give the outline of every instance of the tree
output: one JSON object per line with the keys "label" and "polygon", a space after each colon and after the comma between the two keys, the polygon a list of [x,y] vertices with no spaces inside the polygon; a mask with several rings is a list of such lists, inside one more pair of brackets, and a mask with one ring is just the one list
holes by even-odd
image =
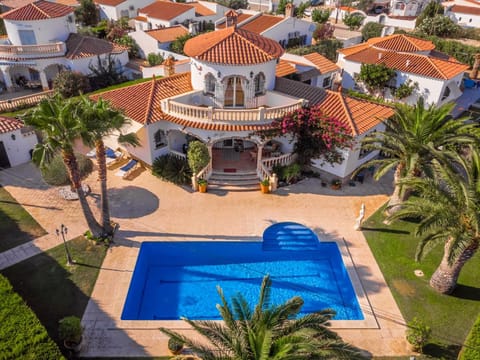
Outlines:
{"label": "tree", "polygon": [[77,22],[78,22],[84,26],[93,26],[97,25],[99,16],[98,11],[95,4],[92,0],[81,0],[79,5],[74,11]]}
{"label": "tree", "polygon": [[113,228],[110,219],[110,214],[107,191],[107,171],[105,149],[103,138],[111,136],[118,136],[118,142],[134,146],[139,145],[139,140],[135,133],[122,134],[122,129],[131,122],[120,112],[112,108],[109,103],[100,98],[95,103],[85,96],[81,96],[79,101],[76,104],[78,110],[77,114],[81,127],[80,136],[85,144],[91,147],[95,146],[98,171],[98,176],[101,186],[101,221],[103,232],[102,237],[105,237],[113,233]]}
{"label": "tree", "polygon": [[335,26],[329,23],[324,23],[326,24],[318,24],[314,32],[313,33],[313,38],[317,41],[319,41],[333,38],[334,34]]}
{"label": "tree", "polygon": [[207,147],[203,142],[196,140],[198,141],[193,141],[188,144],[187,160],[190,168],[196,176],[201,170],[207,166],[210,161],[210,155]]}
{"label": "tree", "polygon": [[360,72],[358,79],[364,83],[367,87],[368,91],[372,93],[376,91],[383,90],[392,77],[395,75],[395,70],[388,68],[385,64],[381,63],[379,64],[362,64]]}
{"label": "tree", "polygon": [[99,55],[97,57],[97,65],[90,64],[89,69],[92,73],[90,80],[92,88],[95,89],[103,88],[123,82],[125,79],[122,72],[117,65],[114,58],[110,53],[105,59],[105,65]]}
{"label": "tree", "polygon": [[473,257],[480,245],[480,158],[477,145],[476,149],[472,148],[462,156],[455,154],[455,163],[454,172],[434,159],[433,165],[434,171],[432,177],[406,179],[405,183],[416,191],[417,197],[413,197],[406,201],[398,212],[389,217],[389,220],[397,220],[403,218],[415,218],[420,219],[414,234],[421,237],[416,254],[416,259],[420,260],[434,247],[443,246],[444,250],[442,260],[430,280],[430,286],[442,294],[450,294],[455,289],[459,275],[465,263]]}
{"label": "tree", "polygon": [[335,118],[325,115],[318,105],[310,108],[303,108],[286,115],[281,119],[273,122],[271,129],[267,130],[262,133],[265,137],[269,137],[285,135],[291,135],[294,142],[294,151],[297,155],[297,161],[303,166],[310,166],[311,160],[319,158],[331,164],[340,163],[343,159],[341,150],[351,145],[352,138],[350,132],[345,124]]}
{"label": "tree", "polygon": [[314,9],[312,12],[312,21],[321,24],[323,24],[327,22],[330,16],[331,11],[328,9]]}
{"label": "tree", "polygon": [[173,52],[178,54],[185,55],[183,50],[186,42],[193,37],[191,34],[186,34],[178,37],[171,43],[169,49]]}
{"label": "tree", "polygon": [[147,60],[150,66],[154,66],[159,65],[163,63],[164,59],[160,54],[154,53],[149,53],[147,56]]}
{"label": "tree", "polygon": [[438,16],[436,15],[442,15],[444,14],[444,10],[440,3],[438,3],[438,2],[434,0],[427,4],[427,5],[419,16],[417,17],[416,22],[416,26],[418,26],[423,22],[425,18],[433,18]]}
{"label": "tree", "polygon": [[343,48],[343,43],[336,39],[325,39],[320,41],[316,44],[311,46],[304,46],[292,49],[287,49],[287,52],[293,54],[302,56],[303,55],[309,54],[313,52],[317,52],[330,60],[336,62],[337,50]]}
{"label": "tree", "polygon": [[416,31],[428,35],[432,35],[442,37],[455,37],[462,32],[460,26],[456,24],[449,18],[445,16],[437,16],[435,17],[427,17],[416,27]]}
{"label": "tree", "polygon": [[281,14],[281,15],[285,14],[285,10],[287,2],[288,3],[292,1],[290,0],[279,0],[278,5],[276,10],[276,14]]}
{"label": "tree", "polygon": [[394,179],[394,191],[390,199],[388,210],[390,214],[400,209],[401,205],[409,196],[409,187],[401,181],[408,177],[417,177],[431,174],[430,166],[433,159],[440,161],[446,167],[450,162],[446,152],[441,150],[454,149],[461,145],[478,143],[478,132],[472,124],[466,123],[465,118],[459,119],[454,119],[449,115],[455,104],[449,103],[437,108],[432,104],[428,107],[424,106],[423,98],[420,98],[415,106],[396,103],[394,116],[384,122],[386,127],[385,131],[376,132],[366,136],[362,142],[362,146],[365,150],[380,151],[385,157],[368,161],[362,168],[373,166],[378,166],[374,177],[378,180],[391,170],[395,168]]}
{"label": "tree", "polygon": [[128,50],[128,52],[129,58],[133,58],[137,57],[139,49],[139,47],[135,40],[131,37],[129,35],[125,34],[119,38],[117,38],[113,41],[118,44],[125,46]]}
{"label": "tree", "polygon": [[302,2],[294,9],[295,15],[298,18],[302,18],[304,17],[304,13],[310,5],[310,3],[308,2]]}
{"label": "tree", "polygon": [[351,31],[359,29],[362,24],[364,17],[361,15],[357,13],[348,13],[344,16],[343,21],[343,23],[348,26]]}
{"label": "tree", "polygon": [[215,360],[240,359],[244,360],[277,359],[365,359],[358,349],[346,343],[334,332],[328,329],[329,322],[335,314],[334,310],[328,309],[306,315],[300,318],[296,318],[303,305],[303,300],[299,297],[294,297],[279,305],[270,305],[271,280],[268,275],[263,278],[260,290],[259,299],[255,307],[251,309],[246,299],[240,294],[233,297],[231,306],[227,301],[221,288],[217,287],[221,302],[217,307],[223,319],[223,323],[208,321],[194,321],[183,318],[192,328],[210,342],[209,346],[205,345],[169,329],[160,328],[161,332],[189,347],[193,353],[205,360]]}
{"label": "tree", "polygon": [[374,22],[369,22],[363,26],[362,31],[361,30],[362,34],[363,41],[366,41],[370,39],[370,38],[379,37],[381,36],[382,31],[384,27],[382,24]]}
{"label": "tree", "polygon": [[72,99],[65,100],[61,96],[57,95],[53,97],[43,99],[38,105],[23,116],[24,124],[29,125],[42,132],[43,136],[43,141],[35,146],[32,159],[34,163],[41,167],[45,167],[50,161],[56,152],[60,152],[66,167],[68,171],[72,187],[76,191],[86,220],[90,231],[95,236],[101,235],[101,228],[94,216],[87,201],[82,187],[80,175],[77,162],[73,150],[73,144],[75,140],[80,135],[81,126],[76,115],[76,105]]}
{"label": "tree", "polygon": [[53,89],[64,98],[68,98],[72,97],[77,96],[82,93],[86,93],[90,90],[90,86],[88,78],[84,75],[82,73],[64,70],[57,74],[53,81]]}

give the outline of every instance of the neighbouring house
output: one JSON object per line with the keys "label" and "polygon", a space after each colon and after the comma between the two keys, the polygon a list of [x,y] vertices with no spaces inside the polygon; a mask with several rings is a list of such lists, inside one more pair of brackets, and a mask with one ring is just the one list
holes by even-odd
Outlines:
{"label": "neighbouring house", "polygon": [[332,88],[333,83],[336,78],[340,77],[340,73],[341,69],[334,63],[318,53],[315,52],[302,56],[286,53],[282,55],[279,62],[276,67],[276,77],[286,77],[309,85],[326,89]]}
{"label": "neighbouring house", "polygon": [[32,128],[24,126],[23,122],[17,119],[8,117],[0,116],[0,169],[7,168],[21,164],[30,161],[33,150],[38,141],[35,133]]}
{"label": "neighbouring house", "polygon": [[[249,8],[250,8],[257,11],[268,12],[274,12],[278,9],[279,1],[280,0],[248,0]],[[291,2],[293,6],[298,6],[304,1],[300,0],[292,0]]]}
{"label": "neighbouring house", "polygon": [[[389,27],[402,28],[400,29],[412,30],[415,28],[416,16],[406,16],[394,15],[390,12],[389,14],[385,13],[378,13],[378,14],[374,12],[366,13],[360,10],[350,7],[344,6],[339,7],[341,8],[334,8],[330,14],[330,18],[336,20],[334,21],[341,20],[348,14],[357,14],[363,17],[362,26],[369,22],[373,22],[381,24]],[[346,43],[345,46],[349,46]]]}
{"label": "neighbouring house", "polygon": [[94,0],[94,2],[97,6],[99,10],[100,18],[103,19],[112,20],[116,21],[123,17],[128,18],[132,18],[137,16],[138,10],[150,4],[156,0]]}
{"label": "neighbouring house", "polygon": [[173,26],[179,24],[187,24],[191,27],[190,32],[194,33],[202,29],[207,23],[213,23],[222,17],[229,9],[222,5],[213,2],[201,1],[196,2],[180,3],[158,0],[145,7],[139,9],[137,18],[135,16],[135,29],[138,31],[143,31]]}
{"label": "neighbouring house", "polygon": [[438,106],[457,99],[462,93],[461,87],[463,77],[469,66],[461,63],[446,55],[435,50],[435,46],[432,42],[401,34],[397,34],[384,37],[371,38],[365,43],[338,50],[339,55],[337,65],[343,69],[342,82],[342,87],[346,89],[353,89],[359,91],[366,91],[364,86],[357,80],[362,64],[385,64],[388,68],[395,69],[395,74],[385,89],[382,90],[382,97],[388,100],[394,100],[393,91],[410,80],[412,84],[418,84],[418,88],[409,96],[400,100],[413,105],[421,95],[426,102]]}
{"label": "neighbouring house", "polygon": [[[379,126],[384,119],[392,115],[391,108],[308,85],[297,81],[276,77],[277,63],[285,51],[278,42],[236,26],[232,25],[220,30],[203,34],[187,41],[184,52],[191,57],[189,72],[171,75],[172,67],[165,77],[94,95],[93,99],[103,98],[122,110],[132,121],[131,131],[136,131],[142,146],[124,148],[134,157],[150,165],[158,156],[169,154],[185,159],[185,151],[191,139],[197,139],[206,144],[211,155],[211,162],[198,176],[219,182],[227,172],[230,182],[237,181],[243,185],[248,178],[258,186],[258,180],[270,177],[273,166],[290,164],[294,159],[293,145],[286,136],[273,139],[262,139],[258,132],[268,128],[273,121],[308,104],[312,105],[321,104],[327,114],[341,119],[350,127],[352,135],[360,137]],[[341,177],[348,177],[354,169],[375,154],[361,154],[361,149],[351,148],[346,150],[346,163],[331,169],[318,164],[319,168]],[[113,148],[122,147],[115,139],[106,139],[106,144]],[[313,65],[315,60],[312,56],[310,61]]]}
{"label": "neighbouring house", "polygon": [[43,0],[39,0],[1,14],[4,21],[8,37],[1,40],[0,49],[0,55],[3,59],[0,63],[0,80],[8,91],[23,87],[40,87],[46,90],[50,88],[53,80],[58,73],[64,69],[81,72],[87,75],[91,73],[89,66],[96,66],[99,59],[104,63],[110,54],[120,70],[128,61],[128,54],[126,48],[104,40],[77,34],[73,11],[72,7]]}
{"label": "neighbouring house", "polygon": [[445,11],[444,15],[448,17],[457,24],[463,27],[480,28],[480,6],[470,6],[460,5],[454,4],[456,5],[450,5],[445,7]]}
{"label": "neighbouring house", "polygon": [[389,16],[408,17],[413,16],[415,17],[419,15],[428,4],[432,0],[391,0],[390,5]]}

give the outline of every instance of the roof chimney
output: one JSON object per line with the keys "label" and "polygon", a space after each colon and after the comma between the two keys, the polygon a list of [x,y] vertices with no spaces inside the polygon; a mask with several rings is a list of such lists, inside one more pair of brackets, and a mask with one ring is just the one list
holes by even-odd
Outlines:
{"label": "roof chimney", "polygon": [[288,2],[285,6],[285,17],[294,17],[294,5],[290,2]]}
{"label": "roof chimney", "polygon": [[164,73],[166,77],[167,77],[171,76],[175,74],[175,63],[174,59],[172,55],[171,55],[164,61],[163,66],[164,64]]}
{"label": "roof chimney", "polygon": [[236,27],[238,18],[238,14],[233,10],[230,10],[225,13],[226,21],[226,27]]}
{"label": "roof chimney", "polygon": [[382,54],[380,51],[378,54],[378,58],[379,60],[382,59]]}

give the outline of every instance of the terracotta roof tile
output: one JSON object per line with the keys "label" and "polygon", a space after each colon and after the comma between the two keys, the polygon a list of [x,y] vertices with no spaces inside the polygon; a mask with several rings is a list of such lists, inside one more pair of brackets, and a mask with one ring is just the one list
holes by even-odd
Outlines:
{"label": "terracotta roof tile", "polygon": [[170,1],[157,0],[151,4],[139,10],[139,14],[144,14],[149,17],[157,19],[166,20],[171,20],[188,11],[193,8],[192,6],[187,4],[170,2]]}
{"label": "terracotta roof tile", "polygon": [[284,50],[276,41],[261,36],[246,30],[233,27],[229,27],[224,29],[203,34],[187,41],[184,48],[185,54],[207,62],[234,65],[242,65],[263,63],[278,58],[283,54]]}
{"label": "terracotta roof tile", "polygon": [[56,3],[70,6],[74,7],[79,6],[79,2],[76,0],[55,0]]}
{"label": "terracotta roof tile", "polygon": [[19,129],[23,128],[24,126],[23,122],[14,118],[0,116],[0,133],[6,133]]}
{"label": "terracotta roof tile", "polygon": [[67,52],[65,55],[66,58],[71,59],[75,59],[95,56],[98,55],[110,53],[117,54],[127,50],[127,48],[123,46],[101,39],[80,35],[72,32],[66,42]]}
{"label": "terracotta roof tile", "polygon": [[[246,20],[253,16],[254,15],[249,14],[241,13],[237,15],[237,24],[240,24]],[[223,22],[217,25],[216,24],[217,29],[224,29],[226,26],[226,20],[223,21]],[[227,14],[228,13],[224,14],[227,15]]]}
{"label": "terracotta roof tile", "polygon": [[455,13],[467,14],[476,15],[480,15],[480,8],[478,7],[474,7],[458,5],[453,5],[450,9],[449,11]]}
{"label": "terracotta roof tile", "polygon": [[364,133],[376,126],[383,120],[392,116],[394,112],[393,108],[385,105],[381,105],[364,100],[352,98],[341,93],[310,86],[303,83],[283,78],[277,78],[276,83],[275,90],[285,93],[292,96],[308,100],[310,106],[317,105],[328,115],[336,118],[348,126],[352,135],[356,136]]}
{"label": "terracotta roof tile", "polygon": [[137,16],[133,19],[139,21],[146,22],[148,21],[147,17],[143,16]]}
{"label": "terracotta roof tile", "polygon": [[94,0],[94,3],[97,4],[105,5],[110,6],[116,6],[126,1],[127,0]]}
{"label": "terracotta roof tile", "polygon": [[429,51],[435,49],[435,45],[431,41],[420,39],[402,34],[396,34],[388,36],[372,38],[367,41],[367,43],[377,48],[394,51],[401,52],[412,52]]}
{"label": "terracotta roof tile", "polygon": [[195,12],[197,16],[208,16],[215,15],[216,13],[207,7],[197,2],[189,2],[188,5],[190,5],[194,7],[195,8]]}
{"label": "terracotta roof tile", "polygon": [[255,33],[260,34],[275,25],[284,20],[286,18],[271,15],[261,14],[261,15],[249,21],[245,24],[241,26],[242,29],[250,31]]}
{"label": "terracotta roof tile", "polygon": [[2,0],[0,3],[3,7],[10,9],[13,9],[21,7],[30,3],[34,2],[36,0]]}
{"label": "terracotta roof tile", "polygon": [[276,67],[276,70],[275,75],[278,77],[283,77],[297,72],[296,68],[287,61],[283,60],[280,60]]}
{"label": "terracotta roof tile", "polygon": [[336,71],[340,69],[337,65],[325,57],[318,53],[315,52],[310,54],[304,55],[304,59],[305,58],[314,64],[321,74],[324,74],[329,72]]}
{"label": "terracotta roof tile", "polygon": [[41,20],[60,17],[67,15],[74,12],[73,7],[42,0],[40,0],[28,4],[18,8],[16,8],[2,14],[1,15],[2,19],[15,20],[29,21],[36,20]]}
{"label": "terracotta roof tile", "polygon": [[188,29],[181,25],[178,25],[164,28],[145,31],[145,33],[155,39],[160,43],[164,43],[173,41],[180,36],[188,34]]}
{"label": "terracotta roof tile", "polygon": [[373,48],[368,48],[345,57],[346,60],[362,63],[375,64],[384,64],[388,67],[402,72],[416,74],[427,77],[442,79],[449,79],[467,70],[469,66],[461,63],[448,61],[429,56],[412,53],[402,53],[391,51],[383,51]]}

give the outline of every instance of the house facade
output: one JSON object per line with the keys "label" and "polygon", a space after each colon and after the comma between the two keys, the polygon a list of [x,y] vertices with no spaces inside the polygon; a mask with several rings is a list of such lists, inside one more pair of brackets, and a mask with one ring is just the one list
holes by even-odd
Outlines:
{"label": "house facade", "polygon": [[[129,36],[135,40],[139,47],[139,57],[145,58],[150,53],[154,53],[162,55],[165,58],[172,53],[169,50],[170,44],[177,38],[189,34],[189,30],[182,25],[174,25],[174,26],[143,31],[137,31],[129,33]],[[183,58],[181,55],[175,54],[178,57]]]}
{"label": "house facade", "polygon": [[35,146],[38,142],[37,137],[33,129],[24,126],[23,122],[14,118],[6,117],[1,116],[0,119],[0,169],[16,166],[27,162],[31,160],[31,155]]}
{"label": "house facade", "polygon": [[369,39],[366,43],[364,43],[339,50],[337,65],[343,69],[342,82],[342,88],[366,91],[365,87],[357,80],[360,73],[362,64],[383,64],[394,70],[395,74],[386,88],[382,90],[382,97],[391,101],[395,100],[393,94],[395,89],[406,83],[417,84],[417,87],[409,97],[400,100],[413,105],[421,95],[426,102],[438,106],[457,99],[462,93],[461,87],[464,74],[469,66],[458,62],[444,54],[436,51],[432,42],[401,34]]}
{"label": "house facade", "polygon": [[452,21],[461,26],[464,27],[480,28],[480,6],[470,6],[460,5],[454,4],[456,5],[450,5],[445,7],[445,11],[444,15],[449,17]]}
{"label": "house facade", "polygon": [[97,6],[99,10],[100,19],[112,20],[117,21],[123,17],[128,18],[133,18],[137,16],[138,10],[154,2],[154,0],[95,0],[94,2]]}

